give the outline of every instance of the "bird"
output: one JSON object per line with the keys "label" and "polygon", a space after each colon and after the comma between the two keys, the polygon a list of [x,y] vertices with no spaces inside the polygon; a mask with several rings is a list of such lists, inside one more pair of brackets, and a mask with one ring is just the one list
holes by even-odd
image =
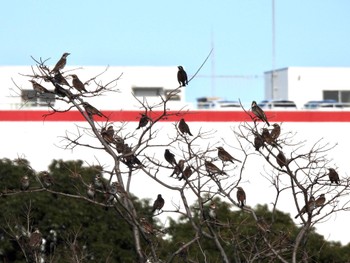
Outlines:
{"label": "bird", "polygon": [[67,60],[67,56],[71,54],[69,53],[64,53],[60,59],[59,60],[54,67],[51,72],[53,73],[58,72],[58,71],[63,69],[65,67]]}
{"label": "bird", "polygon": [[279,151],[278,155],[276,157],[276,161],[277,163],[280,167],[281,169],[284,165],[285,167],[287,163],[287,160],[285,156],[282,151]]}
{"label": "bird", "polygon": [[65,77],[58,71],[57,71],[54,76],[54,79],[55,83],[62,85],[70,86]]}
{"label": "bird", "polygon": [[312,195],[307,203],[294,218],[296,219],[301,215],[305,214],[307,212],[312,212],[315,208],[316,206],[315,199]]}
{"label": "bird", "polygon": [[240,163],[241,163],[241,161],[231,156],[224,148],[220,146],[221,147],[217,147],[218,151],[218,155],[219,159],[220,159],[224,162],[230,161],[230,162],[234,163],[234,161],[236,161]]}
{"label": "bird", "polygon": [[187,74],[183,68],[182,66],[178,66],[178,68],[177,79],[180,85],[180,86],[184,86],[188,85],[188,79]]}
{"label": "bird", "polygon": [[70,91],[65,89],[60,85],[58,83],[54,83],[55,89],[54,88],[54,93],[60,97],[69,97],[69,98],[73,95]]}
{"label": "bird", "polygon": [[85,90],[85,85],[81,81],[76,74],[71,74],[70,77],[71,75],[73,79],[72,82],[72,86],[77,90],[80,92],[85,91],[83,92],[87,92],[86,88]]}
{"label": "bird", "polygon": [[130,168],[136,167],[134,166],[136,165],[138,167],[143,165],[142,163],[133,152],[132,148],[127,144],[124,144],[123,148],[123,152],[122,152],[125,162],[126,165]]}
{"label": "bird", "polygon": [[91,182],[88,186],[87,193],[88,198],[92,200],[96,199],[95,198],[95,189],[92,183]]}
{"label": "bird", "polygon": [[141,217],[140,220],[141,225],[142,229],[145,232],[143,233],[150,234],[154,234],[153,225],[147,221],[148,220],[144,217]]}
{"label": "bird", "polygon": [[270,125],[267,119],[265,112],[257,105],[256,101],[252,101],[251,108],[254,115],[262,121],[266,123],[269,127]]}
{"label": "bird", "polygon": [[211,202],[210,206],[208,208],[208,215],[211,220],[215,222],[217,218],[216,208],[216,204],[215,202]]}
{"label": "bird", "polygon": [[54,180],[52,176],[46,171],[42,171],[41,173],[40,171],[39,177],[40,175],[40,179],[44,187],[50,187],[54,184]]}
{"label": "bird", "polygon": [[236,193],[239,206],[242,208],[243,208],[246,202],[246,196],[245,192],[242,187],[237,187],[237,193]]}
{"label": "bird", "polygon": [[192,135],[189,128],[188,124],[185,122],[184,118],[182,118],[179,123],[178,126],[178,128],[182,134],[187,134],[191,136],[192,136]]}
{"label": "bird", "polygon": [[165,202],[164,199],[163,199],[161,194],[158,194],[157,198],[154,202],[153,204],[152,211],[151,213],[153,214],[156,210],[160,211],[163,207]]}
{"label": "bird", "polygon": [[104,116],[101,112],[94,107],[88,103],[87,102],[83,102],[82,104],[86,112],[91,119],[93,115],[97,115],[101,117]]}
{"label": "bird", "polygon": [[276,140],[280,135],[281,131],[280,125],[276,123],[275,123],[271,126],[273,126],[273,128],[270,133],[271,137],[275,142]]}
{"label": "bird", "polygon": [[321,194],[315,201],[315,203],[316,207],[320,207],[323,206],[326,201],[325,194]]}
{"label": "bird", "polygon": [[109,144],[117,143],[116,142],[116,140],[114,138],[114,133],[115,133],[114,129],[112,125],[110,125],[106,130],[106,127],[104,127],[102,128],[100,134],[101,132],[101,135],[104,140],[105,141]]}
{"label": "bird", "polygon": [[20,187],[22,191],[24,191],[28,190],[30,184],[29,177],[26,175],[25,175],[21,178],[20,183]]}
{"label": "bird", "polygon": [[29,241],[29,245],[32,249],[36,249],[40,248],[40,246],[42,242],[42,235],[37,227],[30,235]]}
{"label": "bird", "polygon": [[146,126],[147,125],[149,121],[149,117],[145,114],[141,114],[141,118],[140,118],[138,127],[135,129],[139,129]]}
{"label": "bird", "polygon": [[115,139],[116,149],[119,154],[124,152],[125,148],[125,146],[124,139],[119,136],[116,135],[114,138]]}
{"label": "bird", "polygon": [[183,172],[181,177],[179,179],[180,182],[183,178],[185,180],[189,179],[189,178],[192,174],[193,172],[191,168],[191,166],[187,166]]}
{"label": "bird", "polygon": [[173,166],[176,166],[177,164],[175,157],[176,156],[172,153],[167,149],[166,148],[164,155],[164,157],[169,164]]}
{"label": "bird", "polygon": [[38,83],[34,80],[29,80],[30,83],[31,81],[34,90],[37,92],[42,94],[43,93],[49,93],[49,91],[44,87]]}
{"label": "bird", "polygon": [[261,135],[257,134],[256,134],[254,138],[254,146],[256,151],[260,151],[258,150],[262,147],[264,147],[264,141]]}
{"label": "bird", "polygon": [[115,196],[118,192],[118,187],[119,183],[117,182],[112,182],[112,183],[108,190],[106,194],[106,203],[109,204],[115,199]]}
{"label": "bird", "polygon": [[102,178],[100,174],[96,174],[94,177],[93,182],[95,188],[98,189],[106,191],[104,190],[106,190],[106,186],[105,183]]}
{"label": "bird", "polygon": [[179,176],[183,171],[185,163],[185,160],[181,159],[182,160],[179,160],[178,164],[174,167],[174,171],[173,172],[170,176],[171,177],[173,177],[173,175],[176,175],[176,178],[180,177]]}
{"label": "bird", "polygon": [[329,172],[328,174],[330,182],[331,182],[332,185],[333,182],[336,183],[338,186],[340,181],[338,173],[336,172],[334,168],[328,168]]}
{"label": "bird", "polygon": [[216,165],[209,161],[205,160],[205,166],[207,173],[208,171],[209,176],[216,174],[227,175],[227,174],[216,166]]}

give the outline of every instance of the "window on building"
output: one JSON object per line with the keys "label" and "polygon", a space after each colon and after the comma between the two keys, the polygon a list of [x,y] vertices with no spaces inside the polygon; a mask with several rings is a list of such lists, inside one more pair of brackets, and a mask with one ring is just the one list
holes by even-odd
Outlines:
{"label": "window on building", "polygon": [[334,100],[337,102],[343,102],[350,103],[350,91],[346,90],[327,90],[323,91],[323,99],[326,100]]}
{"label": "window on building", "polygon": [[22,102],[30,106],[46,106],[51,105],[53,106],[55,102],[55,94],[53,93],[46,93],[40,94],[38,93],[34,90],[22,90],[21,95]]}
{"label": "window on building", "polygon": [[163,88],[159,87],[135,87],[131,90],[133,90],[133,94],[137,97],[151,97],[163,95],[164,91],[163,92]]}

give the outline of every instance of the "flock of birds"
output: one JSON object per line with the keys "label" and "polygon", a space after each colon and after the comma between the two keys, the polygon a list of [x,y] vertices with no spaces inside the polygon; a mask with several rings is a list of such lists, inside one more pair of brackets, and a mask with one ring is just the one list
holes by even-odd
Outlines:
{"label": "flock of birds", "polygon": [[[55,93],[60,96],[68,96],[72,93],[60,85],[64,85],[75,88],[79,92],[87,92],[85,85],[76,74],[71,74],[72,80],[72,85],[70,85],[60,71],[64,68],[67,62],[67,56],[71,54],[65,52],[50,72],[54,75],[52,83],[55,85]],[[133,152],[131,147],[121,138],[116,136],[112,125],[107,128],[101,128],[101,135],[107,144],[114,144],[118,152],[124,155],[123,162],[130,167],[142,167],[142,163]],[[288,161],[278,145],[277,140],[281,132],[280,126],[275,122],[271,131],[267,128],[263,128],[261,134],[255,134],[254,143],[254,147],[258,151],[267,144],[279,149],[275,160],[280,167],[287,166]],[[88,185],[87,196],[91,199],[95,198],[95,189],[98,188],[106,192],[106,203],[109,204],[114,200],[116,194],[126,194],[118,182],[114,182],[108,187],[105,186],[101,177],[96,175],[94,182]],[[164,153],[164,158],[173,167],[173,172],[170,176],[175,176],[179,181],[184,180],[188,183],[188,180],[195,170],[193,166],[189,165],[185,167],[186,161],[182,159],[177,162],[173,153],[167,148]],[[312,195],[310,199],[295,217],[296,218],[324,204],[326,200],[323,193],[316,200]],[[253,115],[254,122],[258,119],[265,123],[269,128],[270,124],[265,113],[254,100],[251,105],[251,111]],[[213,162],[205,159],[204,166],[209,176],[220,175],[227,175],[225,171],[216,166]],[[217,157],[223,162],[241,162],[229,153],[222,147],[217,147]],[[182,66],[178,66],[177,79],[180,87],[188,85],[189,82],[187,74]],[[101,112],[87,102],[81,102],[90,119],[93,115],[104,116]],[[243,208],[246,202],[246,194],[242,187],[237,186],[236,196],[239,207]],[[152,206],[152,216],[157,210],[160,214],[165,202],[161,194],[158,195]],[[184,135],[193,136],[188,125],[182,117],[178,124],[178,130]],[[40,176],[43,187],[49,187],[54,183],[52,178],[48,172],[41,172]],[[32,84],[33,88],[37,93],[41,94],[51,92],[34,80],[29,80]],[[340,180],[338,174],[333,168],[329,168],[328,175],[331,183],[339,184]],[[137,129],[145,127],[153,120],[142,112]],[[21,189],[25,191],[29,189],[29,180],[28,176],[24,176],[21,180]],[[211,203],[208,214],[213,220],[216,216],[216,203]],[[151,227],[145,217],[140,220],[146,232],[152,232]]]}

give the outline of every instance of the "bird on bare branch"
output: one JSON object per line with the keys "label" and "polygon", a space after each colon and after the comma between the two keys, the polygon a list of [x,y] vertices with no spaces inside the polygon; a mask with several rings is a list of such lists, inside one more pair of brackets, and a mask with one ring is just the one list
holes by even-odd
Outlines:
{"label": "bird on bare branch", "polygon": [[205,166],[207,173],[208,171],[209,176],[211,176],[217,174],[224,175],[228,175],[225,172],[220,169],[214,164],[211,162],[207,160],[205,160]]}
{"label": "bird on bare branch", "polygon": [[281,169],[284,165],[285,167],[287,163],[287,158],[285,156],[282,151],[279,151],[278,155],[276,157],[276,161],[277,163],[280,167]]}
{"label": "bird on bare branch", "polygon": [[163,199],[161,194],[158,194],[157,199],[154,201],[152,209],[152,215],[156,210],[160,211],[163,207],[165,203],[164,199]]}
{"label": "bird on bare branch", "polygon": [[69,53],[64,53],[60,59],[59,60],[54,67],[51,72],[53,73],[58,72],[58,71],[63,69],[65,67],[67,60],[67,56],[71,54]]}
{"label": "bird on bare branch", "polygon": [[72,82],[72,86],[77,90],[80,92],[87,92],[87,90],[85,88],[84,82],[83,84],[81,80],[80,80],[76,74],[73,74],[69,75],[73,78]]}
{"label": "bird on bare branch", "polygon": [[34,90],[39,93],[41,94],[44,93],[48,93],[49,91],[44,87],[38,83],[34,80],[29,80],[32,84]]}
{"label": "bird on bare branch", "polygon": [[92,119],[93,115],[97,115],[101,117],[104,116],[101,112],[94,107],[88,103],[87,102],[83,102],[82,104],[85,109],[86,112],[91,119]]}
{"label": "bird on bare branch", "polygon": [[276,123],[274,123],[273,126],[273,128],[270,133],[271,137],[275,142],[280,135],[281,131],[280,125]]}
{"label": "bird on bare branch", "polygon": [[267,119],[265,112],[257,105],[256,101],[253,101],[251,105],[251,109],[254,115],[259,119],[264,122],[269,126],[270,126],[270,125]]}
{"label": "bird on bare branch", "polygon": [[309,200],[305,206],[303,206],[299,213],[293,218],[297,219],[300,216],[306,213],[306,212],[310,212],[311,213],[316,206],[315,199],[312,195]]}
{"label": "bird on bare branch", "polygon": [[147,125],[149,121],[149,117],[145,114],[142,113],[141,116],[141,118],[140,118],[138,127],[135,129],[139,129],[146,126]]}
{"label": "bird on bare branch", "polygon": [[240,163],[241,163],[241,161],[237,159],[232,156],[222,147],[217,147],[218,151],[218,155],[219,159],[220,159],[224,162],[230,161],[231,162],[234,164],[234,161],[236,161]]}
{"label": "bird on bare branch", "polygon": [[242,208],[243,208],[246,202],[246,196],[245,192],[242,187],[237,187],[237,193],[236,193],[239,206]]}
{"label": "bird on bare branch", "polygon": [[178,69],[177,78],[180,85],[180,86],[184,86],[188,85],[188,79],[186,71],[184,70],[182,66],[178,66]]}
{"label": "bird on bare branch", "polygon": [[182,118],[179,123],[178,126],[179,131],[183,134],[187,134],[191,136],[192,136],[191,131],[190,133],[190,129],[188,125],[185,121],[184,118]]}
{"label": "bird on bare branch", "polygon": [[335,183],[338,185],[339,185],[340,179],[339,180],[339,176],[338,174],[334,168],[328,168],[329,172],[328,174],[330,182],[332,183],[330,184]]}
{"label": "bird on bare branch", "polygon": [[167,149],[166,148],[164,155],[165,160],[171,165],[173,166],[177,166],[177,161],[176,163],[175,155],[172,153]]}

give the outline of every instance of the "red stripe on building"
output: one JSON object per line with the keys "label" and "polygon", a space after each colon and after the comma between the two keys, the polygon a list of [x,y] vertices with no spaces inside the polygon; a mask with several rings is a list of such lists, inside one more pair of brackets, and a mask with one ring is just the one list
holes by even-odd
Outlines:
{"label": "red stripe on building", "polygon": [[[350,122],[350,111],[266,111],[267,118],[271,122]],[[185,118],[186,121],[193,122],[237,122],[252,121],[248,114],[243,111],[186,111],[182,112],[172,111],[168,111],[166,117],[162,118],[162,121],[168,121],[170,122],[177,121],[181,118]],[[44,110],[0,110],[0,121],[12,121],[16,122],[23,121],[59,121],[68,122],[72,121],[79,122],[85,120],[79,111],[72,111],[61,113],[57,112],[52,114],[52,112]],[[140,116],[141,111],[102,111],[104,115],[108,116],[109,121],[125,121],[127,122],[138,121]],[[160,117],[163,113],[162,111],[154,111],[149,114],[152,119]],[[97,121],[104,121],[107,119],[96,116],[93,118]]]}

